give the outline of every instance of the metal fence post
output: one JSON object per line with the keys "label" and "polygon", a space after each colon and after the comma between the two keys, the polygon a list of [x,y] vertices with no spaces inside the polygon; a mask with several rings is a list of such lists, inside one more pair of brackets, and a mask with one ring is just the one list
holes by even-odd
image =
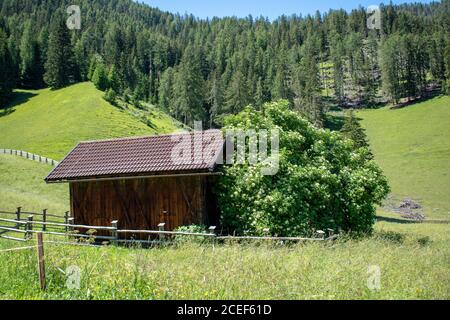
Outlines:
{"label": "metal fence post", "polygon": [[[159,231],[164,231],[165,229],[165,223],[161,223],[158,225]],[[161,242],[163,242],[165,237],[164,234],[159,234],[159,238]]]}
{"label": "metal fence post", "polygon": [[117,246],[118,244],[118,231],[117,233],[118,227],[118,222],[119,221],[115,220],[111,222],[111,223],[113,230],[112,229],[111,234],[114,239],[112,241],[113,245]]}

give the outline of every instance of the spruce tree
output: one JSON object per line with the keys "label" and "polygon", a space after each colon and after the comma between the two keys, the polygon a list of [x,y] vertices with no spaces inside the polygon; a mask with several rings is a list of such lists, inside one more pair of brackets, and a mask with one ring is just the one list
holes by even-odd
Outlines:
{"label": "spruce tree", "polygon": [[92,81],[98,90],[104,91],[108,89],[109,88],[108,77],[107,73],[106,68],[103,63],[99,62],[96,64],[96,68],[94,72],[92,77]]}
{"label": "spruce tree", "polygon": [[25,26],[20,45],[20,55],[21,59],[20,68],[20,73],[21,85],[26,88],[41,88],[43,85],[43,66],[41,58],[41,52],[37,41],[34,32],[34,27],[29,19],[25,24]]}
{"label": "spruce tree", "polygon": [[167,111],[170,110],[171,105],[173,96],[174,70],[171,68],[167,68],[162,75],[159,87],[159,101],[158,103],[159,107]]}
{"label": "spruce tree", "polygon": [[74,54],[70,38],[69,31],[62,18],[55,18],[51,26],[51,28],[48,45],[47,58],[45,65],[45,71],[44,80],[51,88],[55,89],[63,87],[74,82],[76,77],[76,68],[74,60]]}
{"label": "spruce tree", "polygon": [[13,88],[15,84],[15,74],[10,53],[8,49],[8,45],[7,36],[3,29],[0,28],[0,66],[2,66],[2,70],[0,73],[0,109],[4,108],[4,104],[8,99],[11,94]]}
{"label": "spruce tree", "polygon": [[[369,148],[369,145],[365,131],[361,126],[352,109],[347,113],[344,124],[340,132],[349,139],[351,139],[354,143],[356,148]],[[372,155],[370,152],[369,156],[372,157]]]}

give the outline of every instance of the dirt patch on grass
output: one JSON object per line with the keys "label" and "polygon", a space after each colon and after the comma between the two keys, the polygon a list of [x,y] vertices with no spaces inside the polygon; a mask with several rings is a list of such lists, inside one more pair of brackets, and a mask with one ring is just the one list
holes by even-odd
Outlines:
{"label": "dirt patch on grass", "polygon": [[392,212],[399,214],[402,218],[418,221],[425,221],[426,217],[422,209],[422,205],[416,200],[410,198],[406,198],[399,203],[395,204],[392,199],[385,205],[385,209]]}

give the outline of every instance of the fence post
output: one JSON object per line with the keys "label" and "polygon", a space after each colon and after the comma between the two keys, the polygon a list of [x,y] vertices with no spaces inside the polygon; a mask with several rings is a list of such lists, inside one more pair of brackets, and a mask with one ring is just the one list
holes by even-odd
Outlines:
{"label": "fence post", "polygon": [[117,233],[118,227],[118,222],[119,221],[115,220],[111,222],[111,223],[113,230],[112,229],[111,234],[114,239],[112,241],[113,245],[116,246],[118,245],[118,231]]}
{"label": "fence post", "polygon": [[[158,225],[159,231],[164,231],[165,229],[165,223],[161,223]],[[161,242],[163,242],[165,237],[164,234],[159,234],[159,238]]]}
{"label": "fence post", "polygon": [[270,233],[270,229],[269,228],[265,228],[264,230],[263,228],[263,233],[265,237],[269,237]]}
{"label": "fence post", "polygon": [[17,227],[15,228],[20,230],[20,226],[21,226],[20,222],[21,216],[21,207],[18,207],[16,213],[16,219],[18,222],[16,226]]}
{"label": "fence post", "polygon": [[[69,218],[68,221],[69,226],[68,227],[68,231],[69,233],[73,233],[74,229],[73,224],[74,226],[74,218]],[[70,240],[70,236],[69,234],[69,238]]]}
{"label": "fence post", "polygon": [[65,232],[68,232],[68,228],[67,224],[69,224],[69,220],[68,222],[69,217],[69,213],[67,210],[65,213],[64,219],[65,217],[65,224],[66,224],[65,228]]}
{"label": "fence post", "polygon": [[328,233],[330,238],[334,236],[334,230],[332,229],[328,229]]}
{"label": "fence post", "polygon": [[210,226],[209,229],[210,234],[214,235],[212,243],[213,245],[213,249],[215,248],[216,238],[217,237],[216,230],[216,226]]}
{"label": "fence post", "polygon": [[33,215],[29,215],[27,219],[26,229],[25,238],[26,240],[30,240],[32,237],[32,232],[31,232],[33,229]]}
{"label": "fence post", "polygon": [[45,223],[47,222],[47,209],[44,209],[42,213],[43,214],[42,223],[43,221],[42,230],[43,231],[45,232],[47,228]]}
{"label": "fence post", "polygon": [[45,290],[46,286],[45,264],[44,247],[43,238],[43,234],[40,232],[38,233],[37,234],[37,244],[38,264],[38,268],[40,284],[41,290]]}
{"label": "fence post", "polygon": [[316,233],[318,238],[323,239],[325,239],[325,232],[321,230],[317,230]]}

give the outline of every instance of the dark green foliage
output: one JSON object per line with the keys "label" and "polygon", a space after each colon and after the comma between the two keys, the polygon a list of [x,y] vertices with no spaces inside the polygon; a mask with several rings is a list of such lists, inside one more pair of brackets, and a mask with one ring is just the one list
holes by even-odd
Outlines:
{"label": "dark green foliage", "polygon": [[2,69],[0,73],[0,110],[9,97],[15,85],[15,71],[13,67],[13,63],[11,59],[11,55],[8,48],[7,41],[7,36],[3,29],[0,28],[0,65]]}
{"label": "dark green foliage", "polygon": [[261,170],[263,163],[255,166],[243,165],[224,166],[217,190],[219,205],[222,211],[222,224],[228,231],[242,233],[263,234],[264,228],[269,228],[272,234],[288,236],[310,235],[315,230],[340,229],[357,233],[370,232],[375,222],[376,204],[380,204],[389,192],[388,184],[379,167],[368,157],[368,148],[355,148],[354,144],[337,133],[316,128],[296,113],[289,110],[287,100],[264,105],[262,112],[256,112],[248,107],[238,115],[227,118],[225,129],[237,128],[250,129],[280,129],[280,157],[278,174],[271,176],[263,176]]}
{"label": "dark green foliage", "polygon": [[[381,64],[383,85],[387,96],[394,101],[423,95],[428,85],[433,84],[445,88],[448,84],[445,49],[450,31],[448,0],[438,3],[382,6],[383,30],[367,30],[365,8],[359,8],[349,12],[342,10],[331,10],[325,14],[317,13],[312,16],[283,16],[271,22],[264,18],[229,18],[202,20],[189,15],[170,14],[130,0],[97,0],[81,0],[77,3],[82,9],[82,30],[68,30],[65,25],[67,1],[63,0],[4,0],[1,1],[0,22],[5,32],[14,77],[20,78],[18,86],[35,87],[42,85],[43,73],[47,84],[55,88],[79,81],[92,80],[98,61],[103,63],[111,87],[121,96],[129,89],[129,98],[160,104],[179,120],[190,124],[195,120],[201,120],[209,126],[220,126],[225,115],[239,113],[246,105],[251,104],[258,110],[264,102],[284,98],[289,100],[291,107],[299,110],[320,127],[323,121],[323,89],[334,87],[334,99],[341,105],[369,103],[379,99]],[[328,78],[321,73],[321,64],[334,71]],[[382,56],[378,58],[378,45],[383,42]]]}
{"label": "dark green foliage", "polygon": [[[381,67],[384,90],[394,103],[399,102],[400,98],[404,98],[413,99],[422,96],[425,92],[427,85],[427,73],[429,69],[429,62],[427,44],[424,38],[418,35],[408,34],[405,35],[395,34],[385,40],[381,47]],[[435,62],[432,64],[438,64],[441,62]]]}
{"label": "dark green foliage", "polygon": [[107,71],[105,65],[101,62],[97,62],[96,65],[95,70],[93,73],[92,78],[91,80],[98,89],[104,91],[108,89],[109,88],[109,84]]}
{"label": "dark green foliage", "polygon": [[111,88],[107,90],[104,96],[104,99],[112,105],[116,106],[117,104],[117,95],[115,91]]}
{"label": "dark green foliage", "polygon": [[55,15],[50,28],[50,33],[47,52],[47,59],[45,65],[45,71],[44,80],[50,87],[55,89],[63,87],[75,82],[77,78],[77,70],[75,60],[74,62],[75,57],[70,38],[69,31],[63,19]]}
{"label": "dark green foliage", "polygon": [[356,148],[369,148],[369,145],[365,131],[361,126],[352,109],[347,114],[341,132],[344,136],[350,139],[354,142]]}
{"label": "dark green foliage", "polygon": [[21,85],[26,88],[42,88],[44,83],[43,82],[43,70],[42,52],[40,49],[38,42],[34,33],[35,25],[34,27],[30,19],[25,24],[25,26],[20,45],[20,56],[21,60],[20,69],[20,73]]}

